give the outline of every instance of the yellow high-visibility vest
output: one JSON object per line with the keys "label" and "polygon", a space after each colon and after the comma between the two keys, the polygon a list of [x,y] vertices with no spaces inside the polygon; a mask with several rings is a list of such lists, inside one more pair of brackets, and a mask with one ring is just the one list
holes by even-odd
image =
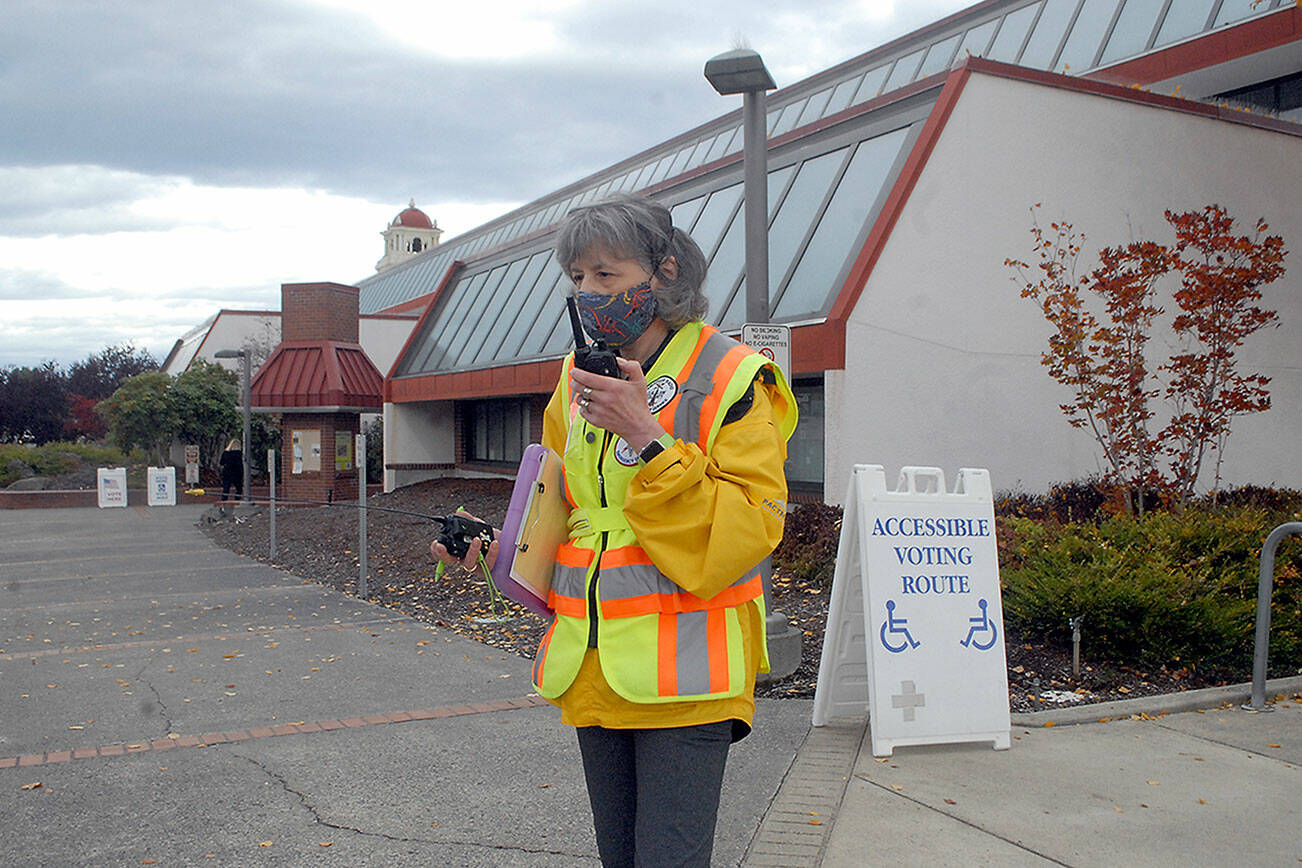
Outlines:
{"label": "yellow high-visibility vest", "polygon": [[[561,379],[561,400],[569,410],[563,463],[567,497],[571,505],[571,539],[558,549],[549,602],[556,615],[539,649],[533,671],[536,690],[546,698],[558,698],[573,682],[591,638],[595,639],[604,677],[614,690],[629,701],[649,703],[728,698],[739,694],[747,684],[738,609],[752,599],[765,614],[759,564],[748,570],[717,595],[703,600],[674,583],[640,547],[622,511],[626,492],[639,467],[638,456],[622,439],[583,420],[568,387],[573,356],[566,359]],[[728,409],[745,394],[762,370],[770,371],[785,399],[778,430],[788,439],[796,424],[796,402],[781,372],[770,360],[703,323],[693,322],[678,331],[647,374],[649,407],[668,434],[709,454]],[[766,650],[761,650],[761,672],[768,669]],[[745,532],[744,528],[719,527],[720,532]]]}

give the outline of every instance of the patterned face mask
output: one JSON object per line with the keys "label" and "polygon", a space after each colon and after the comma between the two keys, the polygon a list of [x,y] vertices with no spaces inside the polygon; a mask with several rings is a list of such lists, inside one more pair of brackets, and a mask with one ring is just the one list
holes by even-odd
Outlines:
{"label": "patterned face mask", "polygon": [[634,341],[645,332],[655,317],[657,305],[649,280],[615,295],[578,291],[575,298],[583,327],[592,338],[604,340],[613,347],[622,347]]}

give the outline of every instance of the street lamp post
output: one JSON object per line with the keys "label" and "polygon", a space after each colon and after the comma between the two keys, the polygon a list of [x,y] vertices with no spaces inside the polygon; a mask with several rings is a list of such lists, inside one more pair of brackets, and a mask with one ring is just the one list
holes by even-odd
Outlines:
{"label": "street lamp post", "polygon": [[251,359],[248,349],[223,349],[215,352],[214,357],[219,359],[238,358],[242,359],[242,407],[243,423],[242,442],[243,474],[241,499],[246,503],[250,501],[251,465]]}
{"label": "street lamp post", "polygon": [[769,323],[768,271],[766,103],[766,92],[776,86],[760,55],[751,49],[738,49],[718,55],[706,62],[704,75],[720,95],[743,94],[743,156],[745,225],[746,318],[749,323]]}
{"label": "street lamp post", "polygon": [[[707,60],[703,74],[720,95],[743,94],[743,182],[745,232],[746,318],[748,323],[768,323],[770,319],[768,283],[768,239],[766,93],[776,86],[760,55],[751,49],[736,49]],[[802,655],[802,637],[800,631],[791,627],[786,616],[774,608],[772,595],[771,559],[766,561],[762,574],[770,666],[769,679],[779,679],[792,674],[800,664]]]}

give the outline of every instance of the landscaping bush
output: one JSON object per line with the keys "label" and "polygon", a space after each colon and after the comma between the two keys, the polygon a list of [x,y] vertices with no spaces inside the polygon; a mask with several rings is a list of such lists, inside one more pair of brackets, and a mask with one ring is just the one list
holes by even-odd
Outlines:
{"label": "landscaping bush", "polygon": [[[1151,513],[1142,518],[1115,516],[1096,522],[1046,523],[1015,516],[1001,517],[999,540],[1004,614],[1008,628],[1027,636],[1063,641],[1069,635],[1068,618],[1082,615],[1083,645],[1091,659],[1157,666],[1251,666],[1259,561],[1263,540],[1274,527],[1297,516],[1251,506],[1191,509],[1181,514]],[[1295,671],[1302,663],[1302,543],[1294,538],[1281,545],[1276,557],[1270,655],[1273,671]]]}
{"label": "landscaping bush", "polygon": [[784,536],[773,556],[774,567],[791,578],[825,587],[830,587],[834,574],[841,524],[842,508],[820,503],[792,504],[785,521]]}
{"label": "landscaping bush", "polygon": [[0,445],[0,488],[6,487],[21,477],[21,472],[16,464],[11,467],[11,462],[17,461],[27,466],[38,476],[55,476],[75,470],[80,459],[96,466],[121,466],[127,461],[119,449],[86,444],[53,442],[35,447],[12,444]]}

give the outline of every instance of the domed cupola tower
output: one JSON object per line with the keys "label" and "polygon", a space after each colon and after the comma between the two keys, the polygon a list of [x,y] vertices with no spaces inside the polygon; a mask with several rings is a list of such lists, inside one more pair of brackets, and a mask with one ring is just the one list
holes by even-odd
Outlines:
{"label": "domed cupola tower", "polygon": [[393,218],[386,230],[381,233],[385,244],[384,255],[376,264],[377,273],[383,271],[439,243],[443,231],[425,213],[416,207],[413,199],[406,208]]}

